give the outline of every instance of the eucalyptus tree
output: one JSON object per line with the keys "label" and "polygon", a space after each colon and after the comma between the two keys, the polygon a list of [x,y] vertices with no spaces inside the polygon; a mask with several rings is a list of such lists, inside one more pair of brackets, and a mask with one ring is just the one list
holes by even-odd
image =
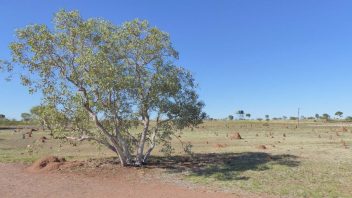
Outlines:
{"label": "eucalyptus tree", "polygon": [[240,120],[243,119],[245,112],[242,110],[240,110],[235,113],[238,114]]}
{"label": "eucalyptus tree", "polygon": [[234,118],[234,116],[233,115],[229,115],[228,118],[229,120],[233,120]]}
{"label": "eucalyptus tree", "polygon": [[338,116],[336,117],[341,118],[343,114],[343,112],[339,111],[338,110],[335,114],[335,116]]}
{"label": "eucalyptus tree", "polygon": [[26,121],[25,122],[31,121],[31,114],[27,113],[21,113],[21,115],[22,121]]}
{"label": "eucalyptus tree", "polygon": [[270,116],[269,115],[265,115],[265,118],[268,122],[270,120]]}
{"label": "eucalyptus tree", "polygon": [[327,121],[330,119],[330,115],[326,113],[322,114],[323,115],[319,118],[321,118]]}
{"label": "eucalyptus tree", "polygon": [[[164,151],[171,150],[170,141],[173,136],[179,136],[184,127],[193,127],[201,123],[206,114],[202,112],[203,103],[199,99],[196,90],[197,86],[190,72],[174,63],[178,58],[178,52],[173,48],[168,34],[155,27],[151,27],[147,21],[133,20],[118,26],[101,19],[83,19],[77,11],[68,11],[62,10],[55,14],[53,29],[41,24],[30,25],[17,31],[17,40],[10,45],[12,53],[12,65],[20,66],[24,71],[21,77],[22,83],[28,87],[30,92],[41,91],[43,95],[43,102],[61,112],[68,118],[74,118],[79,123],[87,123],[78,125],[80,134],[76,134],[79,139],[93,140],[116,152],[120,160],[122,166],[133,165],[140,165],[146,162],[151,153],[158,144],[162,146]],[[95,123],[93,127],[88,123]]]}

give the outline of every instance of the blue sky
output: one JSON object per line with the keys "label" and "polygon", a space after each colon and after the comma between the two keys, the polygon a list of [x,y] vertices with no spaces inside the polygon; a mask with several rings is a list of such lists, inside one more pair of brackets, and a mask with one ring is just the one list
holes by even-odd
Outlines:
{"label": "blue sky", "polygon": [[[199,85],[200,98],[206,103],[205,111],[212,117],[222,118],[241,109],[250,113],[255,117],[263,117],[266,113],[272,117],[296,115],[298,106],[304,116],[326,113],[332,114],[339,109],[347,115],[352,115],[352,77],[352,1],[297,0],[293,1],[271,0],[228,0],[198,1],[183,0],[167,1],[163,0],[135,1],[110,1],[64,0],[60,1],[34,0],[30,1],[10,0],[0,0],[0,59],[10,59],[8,44],[15,39],[14,34],[15,29],[34,23],[50,24],[53,14],[61,8],[79,10],[84,18],[100,17],[117,24],[137,18],[146,19],[153,25],[169,33],[176,49],[181,53],[178,63],[192,71]],[[0,73],[0,112],[11,118],[19,118],[21,113],[40,103],[40,95],[29,95],[27,89],[21,86],[17,78],[10,82],[4,81],[4,75]]]}

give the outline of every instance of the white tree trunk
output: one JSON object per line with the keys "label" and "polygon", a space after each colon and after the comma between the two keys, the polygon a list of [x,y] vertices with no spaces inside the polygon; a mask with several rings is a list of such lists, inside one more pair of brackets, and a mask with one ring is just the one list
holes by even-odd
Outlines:
{"label": "white tree trunk", "polygon": [[142,165],[144,160],[143,161],[144,155],[144,149],[146,138],[148,132],[149,126],[149,118],[146,118],[144,121],[144,128],[142,133],[141,136],[137,150],[136,161],[137,162],[135,162],[137,166],[141,166]]}

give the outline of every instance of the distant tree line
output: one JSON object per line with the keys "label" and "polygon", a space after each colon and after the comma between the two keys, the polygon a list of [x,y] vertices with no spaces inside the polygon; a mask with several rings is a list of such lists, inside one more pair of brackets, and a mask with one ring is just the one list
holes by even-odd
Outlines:
{"label": "distant tree line", "polygon": [[[304,120],[323,120],[328,121],[333,119],[342,120],[343,120],[343,116],[344,113],[342,111],[338,111],[333,115],[336,117],[332,118],[328,113],[318,114],[317,112],[314,116],[310,116],[306,117],[307,116],[301,116],[298,118],[297,116],[293,116],[287,117],[288,116],[276,117],[270,118],[270,115],[266,114],[264,117],[264,119],[262,118],[257,118],[258,121],[267,120],[265,121],[274,120],[299,120],[297,119]],[[244,110],[239,110],[235,112],[236,116],[237,114],[238,120],[246,120],[246,118],[249,119],[251,118],[251,114],[249,113],[245,113]],[[235,118],[235,116],[234,115],[230,115],[226,118],[229,120],[234,120]],[[347,116],[344,120],[347,121],[352,121],[352,116]]]}
{"label": "distant tree line", "polygon": [[[251,117],[251,114],[249,113],[245,113],[244,110],[239,110],[234,114],[237,114],[239,120],[243,120],[252,118]],[[227,118],[229,120],[234,120],[235,116],[230,114]]]}

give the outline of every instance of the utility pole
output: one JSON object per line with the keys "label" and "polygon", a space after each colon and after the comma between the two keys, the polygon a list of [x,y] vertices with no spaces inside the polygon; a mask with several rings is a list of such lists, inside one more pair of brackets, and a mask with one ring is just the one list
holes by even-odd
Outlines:
{"label": "utility pole", "polygon": [[298,112],[297,123],[297,127],[299,127],[300,115],[300,108],[298,108]]}

